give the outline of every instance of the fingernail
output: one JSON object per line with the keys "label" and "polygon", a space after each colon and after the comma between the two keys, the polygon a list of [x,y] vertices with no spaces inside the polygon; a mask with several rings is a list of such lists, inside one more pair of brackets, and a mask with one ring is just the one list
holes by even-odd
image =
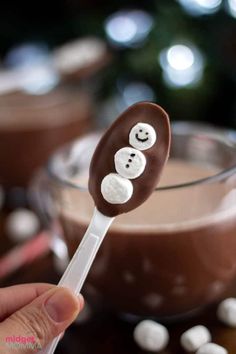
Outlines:
{"label": "fingernail", "polygon": [[81,308],[81,302],[79,298],[79,302],[76,297],[71,294],[68,289],[63,288],[59,288],[54,291],[54,292],[46,301],[44,306],[47,313],[52,320],[56,322],[63,322],[67,321],[72,320],[77,316]]}
{"label": "fingernail", "polygon": [[78,299],[80,306],[80,311],[84,308],[85,300],[84,302],[84,297],[80,294],[78,295]]}

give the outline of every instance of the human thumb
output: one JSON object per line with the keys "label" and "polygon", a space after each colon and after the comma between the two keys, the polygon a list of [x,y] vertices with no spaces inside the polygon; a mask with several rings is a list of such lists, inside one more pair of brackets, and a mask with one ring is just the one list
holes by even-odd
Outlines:
{"label": "human thumb", "polygon": [[4,321],[0,323],[0,335],[1,345],[5,345],[4,353],[12,353],[12,349],[15,349],[14,353],[19,354],[28,354],[35,350],[44,348],[51,340],[65,330],[73,321],[75,319],[82,308],[84,303],[82,296],[77,297],[68,289],[60,287],[54,287],[40,296],[30,303],[13,314]]}

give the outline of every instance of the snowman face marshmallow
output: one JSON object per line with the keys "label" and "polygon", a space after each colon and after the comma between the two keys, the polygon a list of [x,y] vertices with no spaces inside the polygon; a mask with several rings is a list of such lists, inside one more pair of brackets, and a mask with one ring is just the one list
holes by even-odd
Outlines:
{"label": "snowman face marshmallow", "polygon": [[143,172],[145,168],[146,164],[146,159],[143,153],[140,151],[130,147],[124,147],[116,152],[115,157],[114,155],[115,168],[118,174],[125,178],[132,179],[139,177]]}
{"label": "snowman face marshmallow", "polygon": [[139,150],[145,150],[150,148],[155,144],[156,140],[156,133],[153,127],[150,125],[146,123],[142,123],[140,122],[135,125],[131,130],[129,136],[129,141],[130,145]]}

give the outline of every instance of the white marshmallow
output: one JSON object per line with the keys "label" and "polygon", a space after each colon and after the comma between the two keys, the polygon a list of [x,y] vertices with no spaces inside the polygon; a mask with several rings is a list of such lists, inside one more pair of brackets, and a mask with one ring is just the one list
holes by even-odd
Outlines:
{"label": "white marshmallow", "polygon": [[17,241],[23,241],[35,235],[38,231],[40,227],[40,223],[38,218],[35,213],[27,209],[21,208],[20,208],[10,213],[6,221],[6,231],[8,235],[12,240]]}
{"label": "white marshmallow", "polygon": [[228,352],[225,348],[214,343],[208,343],[206,344],[205,344],[201,347],[199,349],[196,354],[228,354]]}
{"label": "white marshmallow", "polygon": [[152,351],[154,352],[163,350],[168,344],[169,340],[169,334],[167,328],[162,325],[151,320],[145,320],[141,322],[135,327],[133,336],[135,341],[143,350]]}
{"label": "white marshmallow", "polygon": [[135,149],[128,147],[124,147],[116,152],[115,157],[114,155],[115,168],[118,174],[119,174],[123,177],[130,179],[133,179],[139,177],[143,172],[145,168],[146,164],[146,159],[143,153]]}
{"label": "white marshmallow", "polygon": [[218,318],[224,323],[231,327],[235,327],[236,329],[236,298],[228,298],[221,302],[218,307],[217,314]]}
{"label": "white marshmallow", "polygon": [[146,123],[142,123],[140,122],[135,125],[131,130],[129,136],[129,141],[130,145],[139,150],[145,150],[150,148],[155,144],[157,136],[155,131],[153,127],[150,125]]}
{"label": "white marshmallow", "polygon": [[198,350],[201,346],[211,341],[211,335],[208,329],[202,325],[198,325],[198,326],[193,327],[182,334],[180,341],[184,349],[189,352]]}
{"label": "white marshmallow", "polygon": [[101,185],[101,192],[103,196],[106,201],[112,204],[123,204],[127,202],[131,197],[133,193],[133,186],[131,182],[127,179],[115,173],[110,173],[103,178]]}

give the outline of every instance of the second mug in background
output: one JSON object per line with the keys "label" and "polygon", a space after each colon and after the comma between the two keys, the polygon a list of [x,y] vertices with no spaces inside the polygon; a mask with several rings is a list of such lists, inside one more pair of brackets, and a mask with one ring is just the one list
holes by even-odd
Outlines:
{"label": "second mug in background", "polygon": [[49,155],[59,146],[88,131],[92,124],[92,99],[89,94],[77,89],[66,87],[58,87],[51,91],[40,95],[33,95],[21,92],[16,92],[0,96],[0,184],[7,188],[12,187],[26,187],[36,169],[46,162]]}

